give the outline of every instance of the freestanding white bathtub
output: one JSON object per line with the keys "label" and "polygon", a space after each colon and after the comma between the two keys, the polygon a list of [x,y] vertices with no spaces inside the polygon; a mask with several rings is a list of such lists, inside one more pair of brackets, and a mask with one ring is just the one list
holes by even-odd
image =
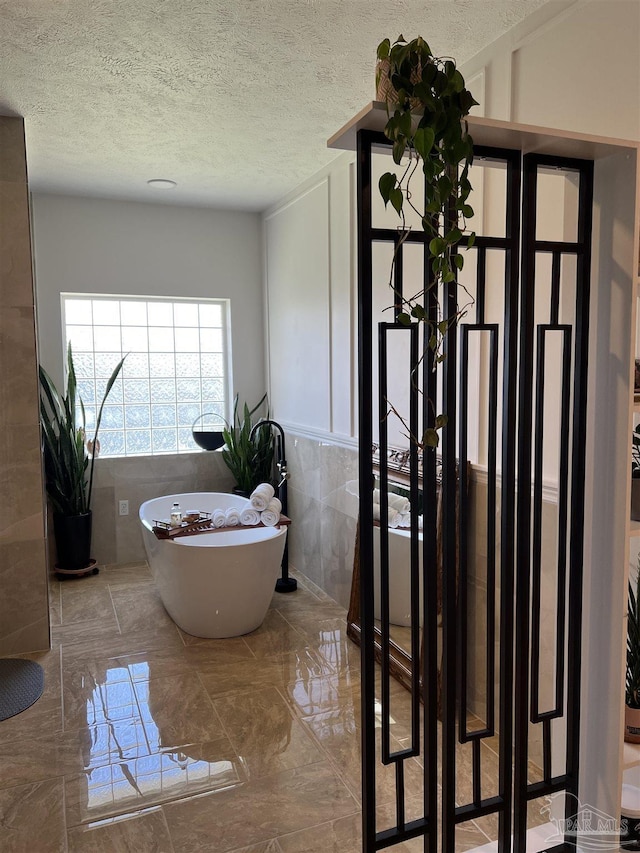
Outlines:
{"label": "freestanding white bathtub", "polygon": [[168,520],[173,503],[178,501],[183,512],[190,510],[209,511],[234,507],[242,509],[249,503],[248,499],[230,494],[201,492],[170,495],[150,500],[140,505],[139,514],[148,561],[164,607],[177,625],[190,635],[208,638],[225,638],[249,633],[260,626],[268,609],[280,571],[287,531],[286,527],[272,528],[227,529],[168,540],[159,540],[152,531],[153,520]]}

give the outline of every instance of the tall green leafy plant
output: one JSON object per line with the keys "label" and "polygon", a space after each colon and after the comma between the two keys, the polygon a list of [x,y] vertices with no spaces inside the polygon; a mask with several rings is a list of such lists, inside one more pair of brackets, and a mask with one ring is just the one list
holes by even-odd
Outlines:
{"label": "tall green leafy plant", "polygon": [[635,585],[629,580],[628,594],[627,656],[626,661],[625,702],[631,708],[640,709],[640,574],[640,559],[639,561]]}
{"label": "tall green leafy plant", "polygon": [[[245,402],[241,410],[238,395],[234,398],[233,417],[233,425],[223,429],[225,445],[222,451],[222,457],[235,478],[238,489],[250,494],[256,486],[263,482],[272,482],[273,474],[273,459],[274,451],[271,427],[266,425],[257,429],[252,439],[251,432],[254,425],[253,416],[267,401],[267,393],[251,410]],[[265,416],[269,418],[268,408]]]}
{"label": "tall green leafy plant", "polygon": [[98,412],[93,438],[87,441],[86,430],[86,416],[83,402],[77,391],[77,382],[71,343],[69,343],[67,353],[67,377],[66,394],[60,394],[53,381],[41,365],[39,369],[40,392],[40,419],[44,449],[46,488],[55,512],[64,516],[82,515],[90,511],[95,459],[98,454],[98,434],[105,402],[121,370],[126,356],[121,359],[110,376]]}
{"label": "tall green leafy plant", "polygon": [[[379,190],[385,205],[391,204],[400,219],[399,235],[389,274],[389,286],[393,289],[394,269],[398,251],[409,235],[406,214],[409,208],[418,215],[427,238],[431,273],[428,290],[432,290],[437,301],[441,286],[455,282],[464,264],[464,257],[458,252],[461,246],[471,247],[475,239],[474,233],[467,233],[467,221],[475,214],[468,200],[472,190],[469,173],[473,160],[473,144],[465,117],[477,102],[466,88],[464,79],[453,60],[435,57],[427,43],[421,36],[408,42],[401,35],[393,44],[385,38],[377,48],[378,67],[377,83],[380,90],[381,75],[386,75],[385,97],[388,117],[383,133],[393,143],[392,152],[394,162],[401,169],[384,173],[379,180]],[[427,347],[433,351],[436,363],[443,360],[443,339],[467,308],[456,306],[445,315],[439,304],[437,319],[427,311],[425,290],[418,288],[416,293],[407,295],[394,291],[394,305],[400,305],[397,320],[403,325],[424,322],[427,326]],[[446,415],[438,415],[422,437],[408,436],[420,446],[438,446],[438,432],[447,422]],[[419,167],[423,174],[424,202],[419,208],[412,192],[412,179]],[[400,414],[393,410],[407,428]]]}

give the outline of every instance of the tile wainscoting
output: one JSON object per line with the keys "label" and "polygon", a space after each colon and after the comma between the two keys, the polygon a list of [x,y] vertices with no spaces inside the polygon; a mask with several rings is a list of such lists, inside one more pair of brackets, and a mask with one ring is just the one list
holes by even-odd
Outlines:
{"label": "tile wainscoting", "polygon": [[321,439],[313,439],[287,430],[287,463],[291,475],[288,485],[288,513],[292,519],[289,535],[289,559],[291,565],[303,573],[343,607],[348,607],[351,586],[358,507],[357,487],[358,473],[358,453],[356,448],[347,447]]}

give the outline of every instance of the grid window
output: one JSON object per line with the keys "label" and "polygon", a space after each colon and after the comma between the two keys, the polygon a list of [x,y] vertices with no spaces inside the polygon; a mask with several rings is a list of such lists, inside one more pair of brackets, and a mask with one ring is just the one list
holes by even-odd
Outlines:
{"label": "grid window", "polygon": [[121,373],[112,388],[104,408],[99,435],[102,456],[160,454],[201,451],[193,440],[191,427],[200,415],[211,414],[228,419],[228,300],[155,299],[148,297],[97,297],[85,295],[62,294],[62,312],[66,343],[71,342],[80,396],[85,406],[87,430],[91,435],[108,379],[121,357],[127,354]]}

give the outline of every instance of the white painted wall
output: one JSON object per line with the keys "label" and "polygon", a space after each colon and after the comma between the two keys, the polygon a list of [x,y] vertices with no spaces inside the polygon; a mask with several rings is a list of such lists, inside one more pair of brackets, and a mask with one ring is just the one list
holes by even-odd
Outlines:
{"label": "white painted wall", "polygon": [[[357,385],[355,326],[355,270],[353,241],[355,208],[352,156],[347,152],[265,214],[264,223],[270,380],[274,414],[292,427],[340,440],[356,434],[356,418],[349,414]],[[481,104],[476,113],[490,117],[620,138],[640,139],[640,4],[635,0],[554,0],[461,67],[469,85]],[[292,364],[297,372],[307,370],[308,384],[295,394],[285,391],[286,377]],[[309,296],[313,295],[313,321],[298,327],[295,313],[307,310]],[[545,465],[547,478],[553,481],[554,459]],[[316,360],[312,354],[324,352],[330,357]],[[284,334],[283,329],[298,329],[297,334]],[[309,252],[310,240],[314,246],[315,255]],[[301,340],[306,352],[300,355]]]}
{"label": "white painted wall", "polygon": [[60,292],[75,292],[202,297],[225,297],[231,299],[232,355],[233,389],[250,402],[259,400],[265,389],[264,345],[260,221],[257,214],[64,196],[35,194],[32,200],[39,345],[40,360],[58,381],[62,380],[63,348],[61,329]]}

